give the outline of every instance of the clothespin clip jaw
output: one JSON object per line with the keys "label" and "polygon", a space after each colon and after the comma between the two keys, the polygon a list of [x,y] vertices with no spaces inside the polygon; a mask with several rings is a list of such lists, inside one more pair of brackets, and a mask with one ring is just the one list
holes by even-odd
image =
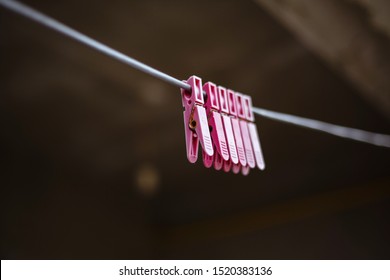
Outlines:
{"label": "clothespin clip jaw", "polygon": [[214,83],[208,82],[202,86],[205,93],[206,99],[205,105],[211,137],[215,150],[214,157],[208,155],[203,152],[203,162],[206,167],[211,167],[213,163],[214,159],[216,159],[216,166],[219,170],[221,167],[221,162],[229,160],[229,153],[227,148],[227,144],[221,115],[220,110],[217,86]]}
{"label": "clothespin clip jaw", "polygon": [[196,162],[198,157],[199,141],[206,155],[213,156],[214,152],[209,130],[207,119],[206,110],[204,106],[204,102],[202,84],[201,78],[192,75],[186,82],[191,86],[191,90],[181,89],[182,101],[184,109],[183,115],[184,117],[184,124],[186,144],[187,156],[188,160],[192,163]]}
{"label": "clothespin clip jaw", "polygon": [[246,118],[248,122],[248,128],[253,150],[256,162],[257,167],[261,170],[265,170],[265,164],[263,155],[256,125],[254,122],[255,120],[253,112],[252,101],[251,97],[247,95],[242,95],[243,101],[243,110]]}

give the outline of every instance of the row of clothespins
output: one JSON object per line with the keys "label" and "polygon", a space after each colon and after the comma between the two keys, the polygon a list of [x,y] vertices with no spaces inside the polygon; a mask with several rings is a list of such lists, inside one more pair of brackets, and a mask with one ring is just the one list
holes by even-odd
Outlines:
{"label": "row of clothespins", "polygon": [[214,167],[217,171],[222,169],[226,172],[232,171],[236,174],[240,172],[244,175],[248,175],[250,168],[258,167],[262,171],[265,167],[263,155],[252,109],[252,104],[251,97],[214,84],[215,83],[208,82],[203,85],[201,78],[192,75],[186,82],[191,88],[191,90],[181,89],[182,101],[184,109],[184,120],[187,157],[191,163],[195,163],[198,157],[199,141],[203,149],[203,163],[207,168]]}

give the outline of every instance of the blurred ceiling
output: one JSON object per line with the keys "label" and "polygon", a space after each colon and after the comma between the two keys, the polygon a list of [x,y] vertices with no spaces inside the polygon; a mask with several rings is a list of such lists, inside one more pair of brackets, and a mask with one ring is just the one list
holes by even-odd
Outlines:
{"label": "blurred ceiling", "polygon": [[[260,118],[257,122],[267,165],[266,172],[254,170],[246,177],[205,169],[200,161],[193,166],[186,161],[181,102],[178,89],[127,67],[56,33],[0,8],[0,109],[2,130],[1,143],[4,167],[2,177],[2,258],[141,259],[146,258],[338,258],[388,258],[390,249],[389,201],[390,197],[389,150],[358,143]],[[315,6],[307,1],[238,1],[156,1],[91,1],[25,1],[27,4],[106,44],[176,77],[184,79],[193,74],[216,83],[251,95],[256,106],[358,128],[390,134],[390,125],[387,117],[389,101],[388,66],[386,47],[389,34],[379,1],[317,1]],[[344,36],[347,28],[361,28],[365,29],[354,39]],[[363,73],[362,69],[374,71],[372,77]],[[298,5],[296,9],[284,8],[294,4]]]}
{"label": "blurred ceiling", "polygon": [[349,79],[368,101],[372,102],[376,106],[389,118],[390,114],[390,82],[388,78],[390,71],[390,2],[385,0],[317,0],[314,5],[311,0],[285,0],[281,1],[263,0],[255,0],[263,7],[283,23],[285,27],[297,35],[304,44],[332,67],[335,71],[339,72]]}

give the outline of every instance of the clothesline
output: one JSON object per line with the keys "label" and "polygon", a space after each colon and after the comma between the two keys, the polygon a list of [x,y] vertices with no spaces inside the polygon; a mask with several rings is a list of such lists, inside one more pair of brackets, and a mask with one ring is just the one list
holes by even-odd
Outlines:
{"label": "clothesline", "polygon": [[[17,1],[11,0],[0,0],[0,5],[56,31],[96,50],[136,69],[180,88],[191,91],[191,87],[186,83],[176,78],[145,64],[114,49],[91,38],[67,26],[52,18]],[[272,111],[262,108],[254,107],[253,112],[260,116],[294,125],[324,132],[333,135],[357,141],[368,143],[374,145],[390,148],[390,135],[381,134],[332,124],[320,121]]]}

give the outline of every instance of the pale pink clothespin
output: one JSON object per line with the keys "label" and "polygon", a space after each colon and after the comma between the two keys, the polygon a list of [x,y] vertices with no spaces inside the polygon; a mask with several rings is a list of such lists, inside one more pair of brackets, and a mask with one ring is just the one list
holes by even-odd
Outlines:
{"label": "pale pink clothespin", "polygon": [[242,168],[242,172],[244,175],[248,174],[249,170],[249,168],[254,168],[256,164],[255,162],[253,150],[250,136],[249,131],[247,119],[245,112],[244,105],[243,95],[239,93],[236,93],[237,114],[240,119],[239,121],[243,142],[244,144],[245,154],[247,161],[247,166],[243,166]]}
{"label": "pale pink clothespin", "polygon": [[235,164],[233,164],[232,169],[233,172],[237,174],[240,170],[241,166],[245,167],[246,165],[247,167],[247,161],[246,159],[244,146],[240,128],[239,121],[237,117],[237,108],[236,101],[235,92],[229,89],[227,90],[229,110],[232,126],[235,142],[238,156],[239,162]]}
{"label": "pale pink clothespin", "polygon": [[222,117],[225,133],[227,141],[230,158],[230,160],[225,160],[223,166],[226,172],[230,171],[232,164],[238,164],[239,160],[238,158],[236,146],[231,120],[229,116],[229,107],[227,91],[224,87],[218,86],[218,94],[219,100],[220,110]]}
{"label": "pale pink clothespin", "polygon": [[216,161],[216,169],[220,170],[223,161],[228,161],[230,157],[227,147],[227,143],[224,129],[220,112],[218,93],[217,87],[214,83],[208,82],[202,86],[205,93],[205,105],[211,137],[215,149],[214,156],[210,156],[203,152],[203,162],[206,167],[211,167],[214,161],[214,158],[218,158]]}
{"label": "pale pink clothespin", "polygon": [[204,101],[201,78],[192,75],[186,82],[191,86],[191,91],[181,89],[182,101],[184,109],[183,115],[184,117],[185,137],[186,141],[187,157],[190,162],[193,163],[197,161],[199,144],[200,142],[206,155],[213,156],[214,152],[209,130],[206,113],[204,106]]}
{"label": "pale pink clothespin", "polygon": [[243,95],[243,103],[244,111],[246,118],[248,122],[249,133],[254,153],[257,165],[257,166],[260,170],[264,170],[265,168],[265,164],[262,151],[257,129],[257,128],[254,122],[255,120],[254,115],[252,109],[252,101],[251,97],[247,95]]}

